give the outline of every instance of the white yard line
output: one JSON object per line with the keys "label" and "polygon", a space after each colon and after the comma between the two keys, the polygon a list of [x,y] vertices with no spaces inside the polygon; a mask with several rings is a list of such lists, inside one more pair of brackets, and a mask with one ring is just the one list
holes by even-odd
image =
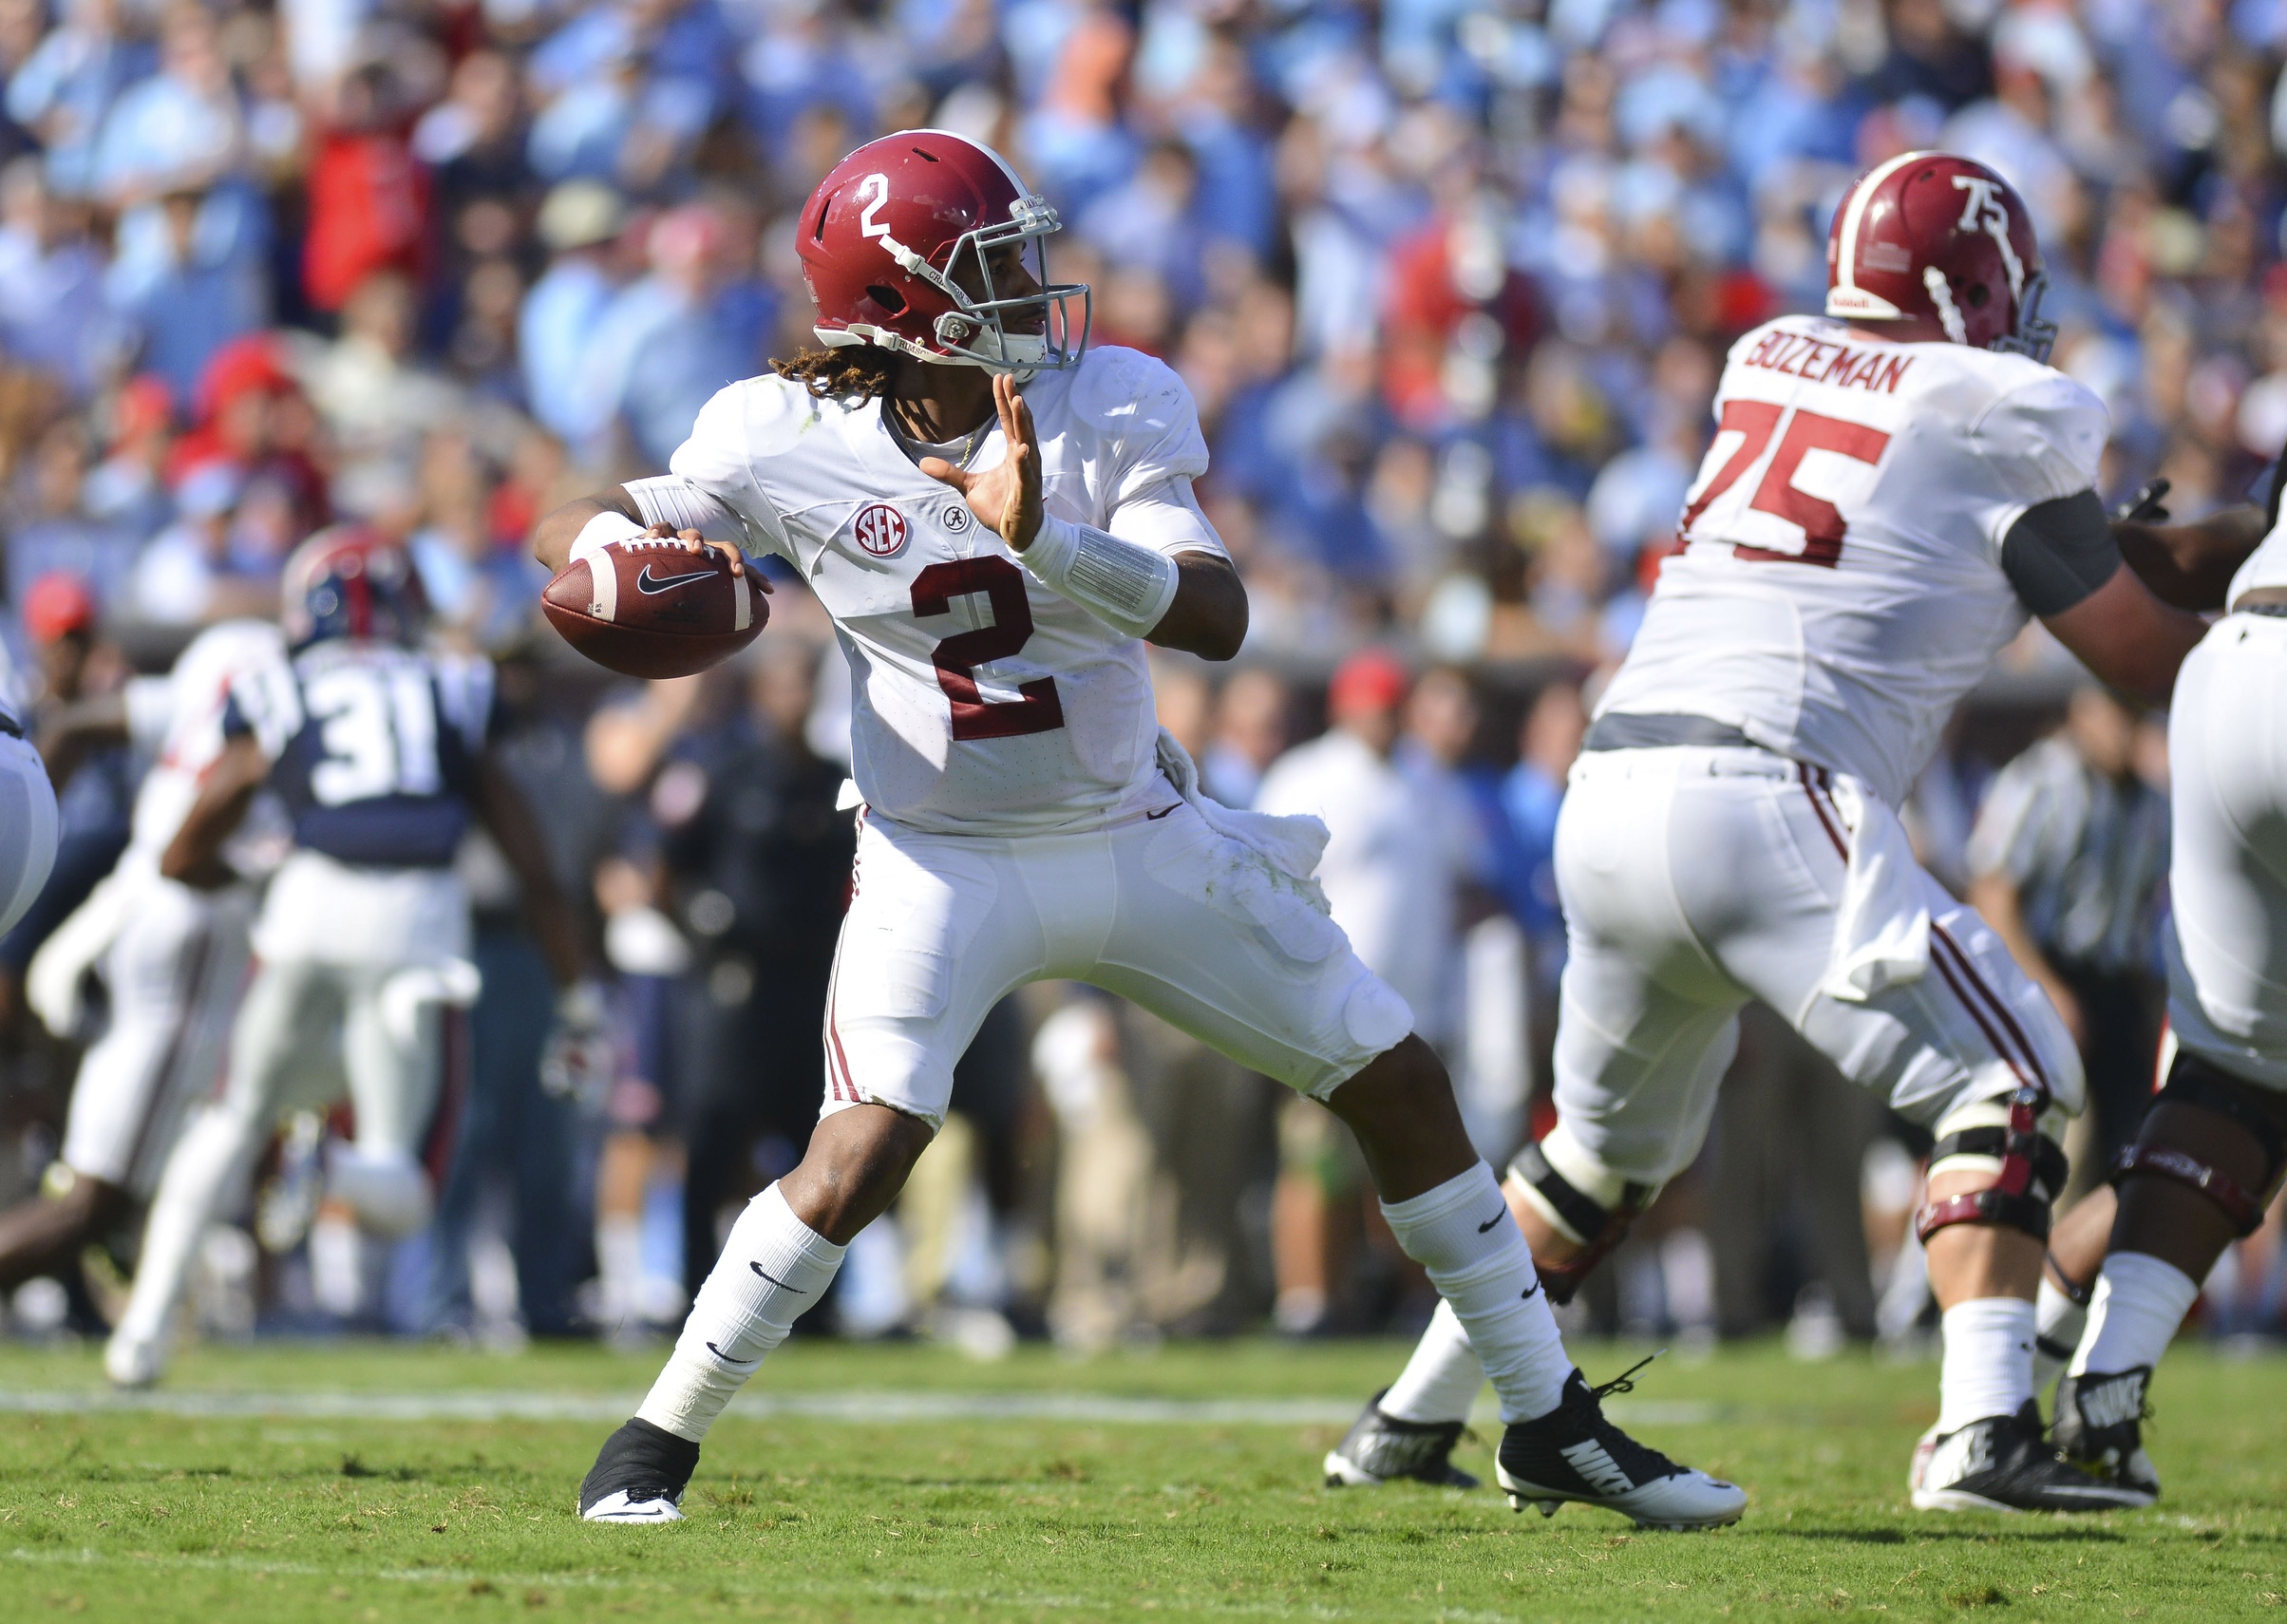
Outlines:
{"label": "white yard line", "polygon": [[[726,1416],[752,1421],[777,1417],[875,1424],[918,1421],[1054,1421],[1091,1424],[1180,1425],[1347,1426],[1359,1412],[1355,1401],[1333,1399],[1181,1400],[1079,1393],[962,1393],[905,1390],[782,1393],[748,1389],[736,1399]],[[621,1421],[633,1412],[641,1394],[582,1395],[481,1389],[411,1393],[336,1391],[227,1391],[161,1388],[124,1392],[98,1389],[0,1389],[0,1413],[147,1413],[197,1418],[330,1419],[383,1422]],[[1723,1407],[1708,1403],[1619,1401],[1605,1407],[1614,1419],[1627,1425],[1700,1425],[1719,1419]]]}

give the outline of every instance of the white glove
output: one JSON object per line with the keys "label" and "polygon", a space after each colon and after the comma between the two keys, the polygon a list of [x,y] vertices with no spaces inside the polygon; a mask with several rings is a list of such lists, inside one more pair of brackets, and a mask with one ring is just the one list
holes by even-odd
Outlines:
{"label": "white glove", "polygon": [[608,1025],[608,1010],[602,987],[594,980],[584,978],[558,994],[554,1024],[541,1058],[540,1082],[543,1091],[553,1098],[569,1099],[591,1105],[598,1102],[614,1077],[617,1050]]}

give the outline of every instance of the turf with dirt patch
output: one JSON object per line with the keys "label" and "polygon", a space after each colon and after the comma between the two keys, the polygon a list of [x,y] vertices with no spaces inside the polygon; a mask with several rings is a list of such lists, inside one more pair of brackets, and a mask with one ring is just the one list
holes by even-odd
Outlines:
{"label": "turf with dirt patch", "polygon": [[[1906,1454],[1934,1411],[1934,1369],[1853,1357],[1805,1367],[1764,1348],[1654,1365],[1618,1411],[1649,1441],[1747,1485],[1751,1506],[1738,1528],[1699,1536],[1645,1535],[1592,1510],[1518,1517],[1492,1492],[1324,1490],[1315,1469],[1344,1413],[1396,1369],[1397,1344],[1183,1346],[1077,1364],[1035,1349],[992,1366],[929,1348],[796,1343],[773,1359],[760,1394],[815,1396],[812,1409],[761,1413],[743,1396],[711,1438],[679,1526],[590,1528],[571,1516],[573,1491],[609,1423],[648,1383],[656,1356],[557,1349],[511,1357],[371,1343],[195,1350],[152,1407],[104,1408],[92,1350],[1,1349],[0,1615],[225,1620],[510,1617],[875,1619],[1182,1616],[1601,1621],[1877,1612],[1900,1618],[2221,1620],[2287,1608],[2287,1360],[2228,1362],[2183,1349],[2163,1369],[2152,1446],[2168,1491],[2156,1510],[2107,1519],[1916,1515],[1903,1503]],[[1627,1350],[1586,1349],[1592,1380],[1622,1369]],[[1461,1463],[1489,1477],[1491,1428]]]}

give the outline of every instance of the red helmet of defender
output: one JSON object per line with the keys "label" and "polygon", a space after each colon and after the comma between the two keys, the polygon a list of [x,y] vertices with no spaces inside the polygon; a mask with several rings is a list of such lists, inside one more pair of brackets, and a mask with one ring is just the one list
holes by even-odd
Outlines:
{"label": "red helmet of defender", "polygon": [[1061,227],[1054,209],[1026,187],[1003,157],[979,142],[941,130],[910,130],[880,138],[853,151],[824,178],[803,209],[797,247],[818,312],[816,334],[828,347],[872,343],[938,363],[967,364],[1021,375],[1076,365],[1086,348],[1089,320],[1088,288],[1055,284],[1048,276],[1045,241]]}
{"label": "red helmet of defender", "polygon": [[1865,174],[1847,192],[1829,230],[1827,316],[1864,322],[1921,318],[1935,324],[1952,342],[2047,360],[2057,330],[2038,314],[2047,281],[2029,211],[2019,194],[1992,169],[1967,158],[1926,150],[1895,157]]}

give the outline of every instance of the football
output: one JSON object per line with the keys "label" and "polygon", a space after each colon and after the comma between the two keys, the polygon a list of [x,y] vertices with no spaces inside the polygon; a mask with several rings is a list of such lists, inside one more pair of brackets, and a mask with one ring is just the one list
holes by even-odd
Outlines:
{"label": "football", "polygon": [[673,538],[634,537],[610,543],[599,551],[611,569],[594,568],[595,553],[572,560],[549,581],[542,594],[543,612],[564,639],[587,658],[622,674],[650,679],[692,675],[715,666],[749,644],[767,623],[768,602],[751,570],[743,576],[733,576],[728,557],[716,548],[696,555]]}

